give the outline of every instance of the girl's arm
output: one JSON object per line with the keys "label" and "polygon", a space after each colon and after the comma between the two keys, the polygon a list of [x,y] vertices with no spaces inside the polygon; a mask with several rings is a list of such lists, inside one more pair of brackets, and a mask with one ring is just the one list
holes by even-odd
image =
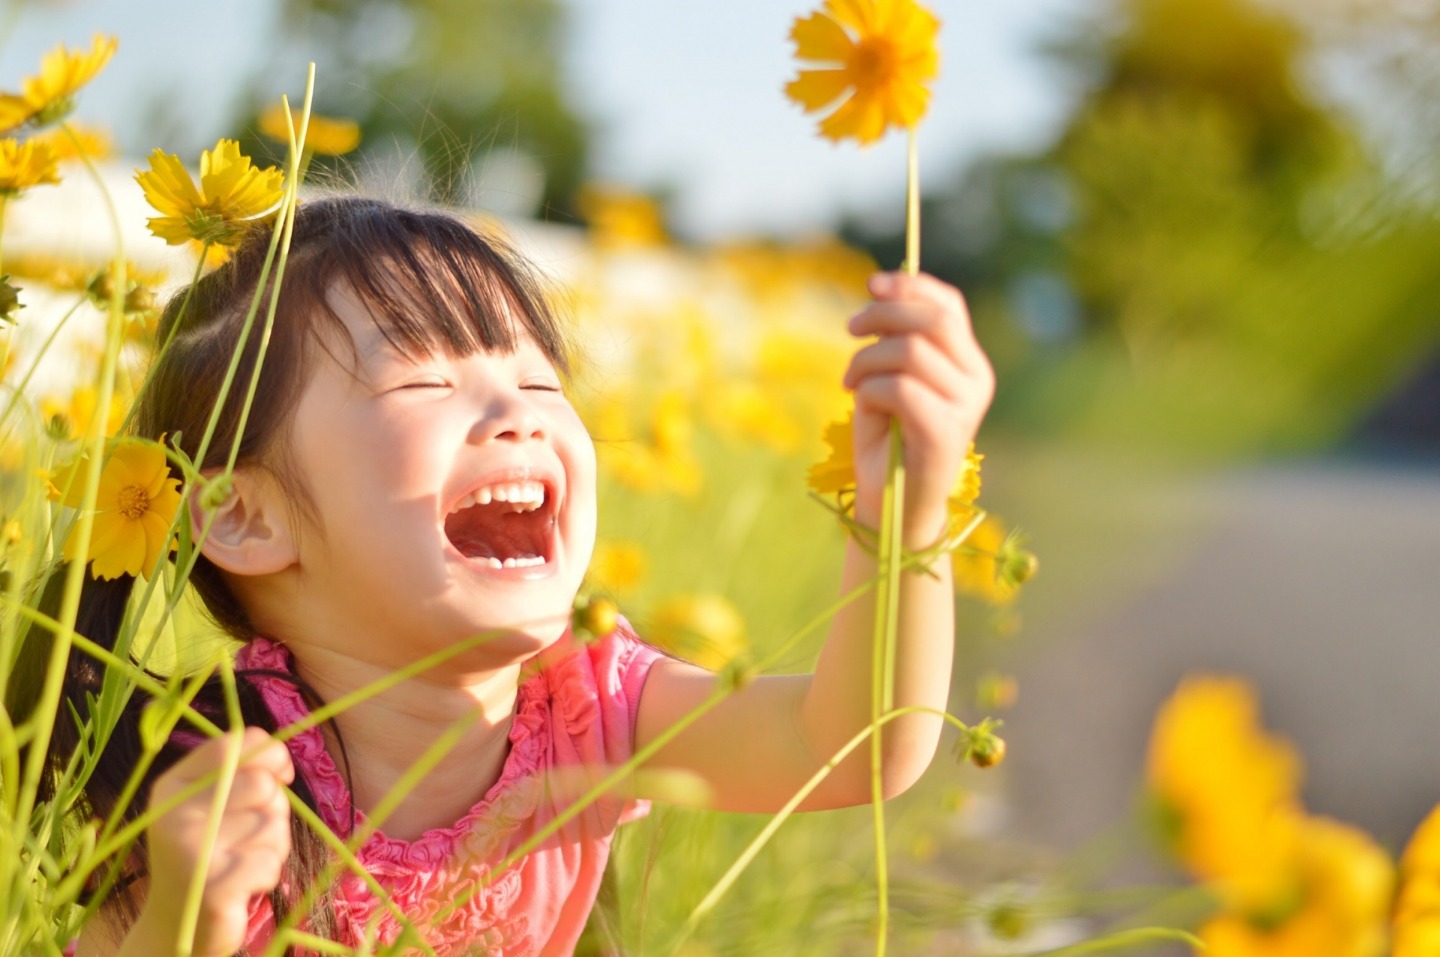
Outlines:
{"label": "girl's arm", "polygon": [[[274,889],[290,851],[290,811],[283,787],[293,781],[293,768],[287,748],[259,729],[247,728],[242,736],[212,739],[199,746],[156,779],[150,801],[162,802],[223,767],[228,748],[240,747],[242,756],[223,811],[219,831],[211,853],[191,957],[230,957],[245,944],[250,897]],[[109,924],[103,913],[84,928],[75,957],[146,957],[176,953],[184,902],[199,853],[206,839],[215,791],[212,785],[184,801],[156,821],[146,833],[150,874],[133,890],[143,902],[137,920],[123,934]]]}
{"label": "girl's arm", "polygon": [[[934,278],[891,273],[871,278],[872,303],[849,322],[852,335],[876,338],[857,352],[844,379],[855,398],[856,520],[878,528],[888,463],[889,422],[898,419],[903,437],[906,482],[902,537],[906,550],[923,550],[945,534],[949,495],[994,391],[993,373],[972,332],[960,292]],[[730,697],[667,744],[648,766],[695,772],[710,786],[714,808],[772,812],[782,806],[841,746],[870,723],[874,588],[837,613],[813,675],[761,677]],[[933,577],[914,570],[902,575],[895,667],[894,706],[945,710],[950,684],[954,624],[949,562],[943,557],[932,564]],[[636,745],[641,748],[707,698],[716,687],[716,676],[680,661],[662,660],[653,665],[640,701]],[[884,729],[883,783],[886,795],[898,794],[917,780],[934,754],[943,722],[938,715],[914,713],[889,722]],[[870,751],[862,745],[801,806],[814,809],[862,803],[870,799]],[[878,572],[876,559],[849,542],[840,587],[844,595],[873,581]]]}

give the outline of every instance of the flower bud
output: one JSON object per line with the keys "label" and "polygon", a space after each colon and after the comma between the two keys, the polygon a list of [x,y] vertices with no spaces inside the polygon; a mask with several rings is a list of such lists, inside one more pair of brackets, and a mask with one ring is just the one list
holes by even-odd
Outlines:
{"label": "flower bud", "polygon": [[956,755],[959,760],[968,760],[977,767],[988,768],[996,765],[1003,761],[1006,751],[1005,741],[993,732],[1004,723],[996,719],[987,717],[975,726],[965,728],[955,746]]}
{"label": "flower bud", "polygon": [[19,301],[18,288],[9,282],[11,276],[7,274],[0,277],[0,320],[11,323],[16,321],[15,313],[25,306]]}
{"label": "flower bud", "polygon": [[1034,577],[1038,570],[1038,557],[1025,547],[1025,537],[1017,531],[1013,531],[1003,540],[996,557],[996,572],[999,579],[1004,585],[1014,588],[1022,585]]}
{"label": "flower bud", "polygon": [[153,292],[145,287],[137,285],[124,296],[123,311],[128,315],[152,312],[156,307],[156,300]]}
{"label": "flower bud", "polygon": [[572,635],[583,644],[610,636],[618,626],[619,616],[618,608],[613,600],[602,596],[577,596],[572,612]]}

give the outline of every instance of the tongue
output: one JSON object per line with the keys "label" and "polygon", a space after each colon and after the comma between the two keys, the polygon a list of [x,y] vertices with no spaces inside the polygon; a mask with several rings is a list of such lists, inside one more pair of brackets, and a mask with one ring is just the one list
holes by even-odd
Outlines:
{"label": "tongue", "polygon": [[502,561],[509,559],[532,559],[543,555],[543,509],[527,512],[514,512],[507,505],[497,503],[489,505],[474,505],[452,514],[446,520],[445,531],[454,547],[469,558],[491,558]]}

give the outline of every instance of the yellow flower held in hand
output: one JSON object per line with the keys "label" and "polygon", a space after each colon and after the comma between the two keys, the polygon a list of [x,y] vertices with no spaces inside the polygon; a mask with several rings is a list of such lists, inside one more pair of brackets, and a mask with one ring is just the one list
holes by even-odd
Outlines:
{"label": "yellow flower held in hand", "polygon": [[924,116],[930,93],[924,84],[938,75],[937,35],[940,21],[912,0],[826,0],[822,10],[795,22],[791,34],[799,61],[817,64],[815,69],[803,69],[784,91],[808,112],[819,112],[846,98],[820,122],[820,133],[835,141],[851,136],[864,145],[876,141],[891,127],[911,128]]}
{"label": "yellow flower held in hand", "polygon": [[[140,575],[149,573],[160,557],[174,547],[169,527],[181,503],[180,482],[170,476],[164,449],[156,442],[126,438],[113,444],[100,478],[89,555],[95,577],[110,579],[123,574]],[[64,495],[64,504],[73,508],[81,507],[84,489],[84,458],[55,477],[55,485]],[[64,545],[64,558],[74,560],[80,555],[74,527]]]}
{"label": "yellow flower held in hand", "polygon": [[62,43],[42,57],[40,75],[24,78],[20,95],[0,93],[0,132],[6,132],[27,123],[40,126],[60,121],[73,110],[75,95],[112,59],[118,44],[118,39],[96,34],[90,52],[69,51]]}
{"label": "yellow flower held in hand", "polygon": [[283,172],[276,167],[255,168],[249,157],[241,154],[237,141],[221,139],[213,150],[201,153],[199,188],[178,157],[156,149],[150,157],[151,170],[137,172],[136,179],[143,189],[148,203],[163,215],[147,220],[151,232],[173,246],[193,240],[222,245],[235,245],[249,229],[269,218],[279,207],[283,198]]}
{"label": "yellow flower held in hand", "polygon": [[14,139],[0,139],[0,198],[15,196],[22,191],[37,185],[47,184],[54,185],[60,182],[56,166],[56,156],[47,143],[31,140],[22,143]]}
{"label": "yellow flower held in hand", "polygon": [[[351,152],[359,145],[361,138],[359,125],[354,121],[324,117],[311,112],[303,146],[304,150],[321,155],[336,156]],[[265,110],[259,120],[260,133],[287,146],[290,140],[290,124],[287,120],[285,107],[279,103]],[[290,109],[290,119],[298,135],[303,115],[300,110]]]}

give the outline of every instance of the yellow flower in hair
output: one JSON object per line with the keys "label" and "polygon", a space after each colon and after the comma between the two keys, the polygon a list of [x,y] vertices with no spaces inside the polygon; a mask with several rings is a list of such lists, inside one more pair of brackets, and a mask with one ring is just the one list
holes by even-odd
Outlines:
{"label": "yellow flower in hair", "polygon": [[[171,477],[163,447],[154,441],[124,438],[112,444],[101,474],[88,556],[94,577],[112,579],[122,574],[147,575],[162,556],[174,548],[170,526],[182,501],[179,480]],[[53,481],[65,505],[78,509],[83,502],[85,457],[58,473]],[[76,532],[73,526],[64,546],[64,557],[71,561],[80,557]]]}
{"label": "yellow flower in hair", "polygon": [[[336,156],[351,152],[359,145],[361,138],[360,126],[354,121],[324,117],[311,112],[303,146],[306,151],[322,155]],[[259,131],[268,138],[289,145],[291,121],[298,135],[303,114],[300,110],[291,109],[289,122],[283,104],[276,104],[263,112],[259,120]]]}
{"label": "yellow flower in hair", "polygon": [[835,141],[850,137],[865,145],[879,139],[889,127],[911,128],[924,116],[930,94],[925,84],[938,74],[938,19],[912,0],[826,0],[822,10],[795,22],[791,34],[799,60],[817,65],[803,70],[784,90],[808,112],[821,112],[844,98],[820,123],[820,133]]}
{"label": "yellow flower in hair", "polygon": [[274,167],[256,168],[234,140],[220,139],[214,149],[201,153],[199,187],[178,157],[157,149],[150,155],[150,171],[138,171],[135,178],[144,191],[148,203],[163,215],[147,220],[152,233],[172,245],[182,245],[192,240],[222,245],[235,245],[249,229],[269,218],[282,203],[284,187],[282,171]]}
{"label": "yellow flower in hair", "polygon": [[0,134],[28,123],[38,126],[59,122],[73,110],[75,95],[112,59],[118,44],[118,39],[96,34],[90,52],[68,50],[62,43],[43,56],[39,75],[23,79],[21,94],[0,94]]}
{"label": "yellow flower in hair", "polygon": [[14,139],[0,139],[0,199],[11,197],[34,186],[45,184],[55,185],[60,182],[56,166],[56,156],[47,143],[30,140],[22,143]]}

